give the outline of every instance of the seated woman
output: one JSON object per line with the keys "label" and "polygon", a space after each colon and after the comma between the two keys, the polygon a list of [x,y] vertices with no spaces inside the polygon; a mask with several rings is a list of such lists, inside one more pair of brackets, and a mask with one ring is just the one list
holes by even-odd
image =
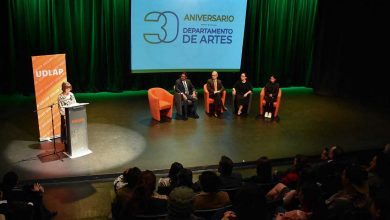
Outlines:
{"label": "seated woman", "polygon": [[235,94],[236,98],[236,103],[238,107],[237,115],[241,115],[243,110],[244,106],[248,107],[249,103],[250,94],[254,93],[253,92],[253,87],[250,82],[247,81],[247,78],[246,73],[242,73],[240,77],[240,80],[235,83],[232,90],[232,95],[234,96]]}
{"label": "seated woman", "polygon": [[177,175],[182,168],[183,170],[183,166],[182,164],[178,162],[173,162],[175,163],[172,163],[167,177],[163,177],[159,179],[158,183],[158,187],[157,192],[160,194],[164,195],[168,195],[173,188],[176,184],[177,180]]}
{"label": "seated woman", "polygon": [[138,178],[137,183],[130,197],[121,211],[118,219],[131,219],[135,216],[139,215],[154,214],[162,214],[167,213],[167,197],[155,193],[156,183],[156,177],[154,173],[149,170],[145,170],[147,171],[142,171]]}
{"label": "seated woman", "polygon": [[303,184],[296,190],[291,191],[291,196],[297,197],[299,202],[298,206],[291,210],[284,210],[281,208],[280,212],[276,213],[275,220],[284,220],[297,219],[301,220],[314,219],[327,219],[327,209],[325,205],[325,202],[321,195],[321,188],[315,183],[310,181]]}
{"label": "seated woman", "polygon": [[300,179],[300,176],[304,170],[304,169],[309,167],[308,159],[306,156],[300,155],[299,154],[295,156],[293,163],[293,167],[280,177],[279,183],[274,186],[266,195],[267,200],[277,200],[283,198],[286,193],[293,189],[296,189],[298,183]]}

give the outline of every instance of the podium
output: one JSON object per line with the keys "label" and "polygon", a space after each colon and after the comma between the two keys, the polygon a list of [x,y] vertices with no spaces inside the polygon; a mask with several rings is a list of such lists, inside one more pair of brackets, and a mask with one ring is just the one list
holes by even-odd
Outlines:
{"label": "podium", "polygon": [[67,143],[64,154],[65,154],[71,159],[83,156],[93,152],[88,148],[88,142],[87,121],[86,106],[90,103],[76,103],[65,107],[66,121]]}

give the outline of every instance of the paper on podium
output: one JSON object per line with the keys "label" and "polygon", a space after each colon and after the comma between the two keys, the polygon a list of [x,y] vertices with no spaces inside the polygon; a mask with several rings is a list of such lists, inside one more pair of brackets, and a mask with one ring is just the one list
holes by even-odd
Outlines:
{"label": "paper on podium", "polygon": [[76,103],[69,105],[63,107],[67,108],[70,108],[82,106],[88,105],[90,103]]}

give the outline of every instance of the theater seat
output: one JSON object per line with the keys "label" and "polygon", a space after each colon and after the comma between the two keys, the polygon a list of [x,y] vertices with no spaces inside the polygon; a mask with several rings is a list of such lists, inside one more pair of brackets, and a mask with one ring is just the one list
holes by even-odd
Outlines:
{"label": "theater seat", "polygon": [[173,104],[173,95],[171,94],[166,90],[162,88],[154,87],[156,88],[150,88],[148,91],[148,97],[151,115],[152,115],[152,118],[158,121],[161,121],[161,116],[166,116],[164,117],[172,118]]}
{"label": "theater seat", "polygon": [[[214,103],[214,99],[210,98],[209,97],[209,93],[207,88],[207,84],[204,84],[204,101],[205,111],[208,115],[210,112],[210,104],[213,104]],[[225,105],[226,91],[224,91],[222,92],[222,96],[221,98],[224,105]],[[222,112],[224,111],[221,107],[220,111]]]}
{"label": "theater seat", "polygon": [[[277,118],[278,116],[279,109],[280,105],[281,95],[282,97],[282,92],[281,88],[279,88],[278,97],[277,95],[277,100],[273,103],[274,109],[273,118]],[[265,96],[265,92],[264,87],[263,87],[260,94],[260,115],[264,115],[264,107],[266,104]]]}

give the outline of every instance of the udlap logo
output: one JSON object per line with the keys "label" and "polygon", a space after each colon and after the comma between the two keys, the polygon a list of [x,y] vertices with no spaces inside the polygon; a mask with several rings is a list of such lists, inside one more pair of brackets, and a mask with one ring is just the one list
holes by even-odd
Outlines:
{"label": "udlap logo", "polygon": [[146,22],[158,22],[160,26],[154,30],[156,32],[148,33],[144,33],[143,36],[145,41],[151,44],[168,43],[170,43],[176,40],[178,36],[179,30],[179,19],[177,15],[173,12],[169,11],[159,12],[153,11],[155,12],[149,12],[149,13],[145,15],[144,20]]}

